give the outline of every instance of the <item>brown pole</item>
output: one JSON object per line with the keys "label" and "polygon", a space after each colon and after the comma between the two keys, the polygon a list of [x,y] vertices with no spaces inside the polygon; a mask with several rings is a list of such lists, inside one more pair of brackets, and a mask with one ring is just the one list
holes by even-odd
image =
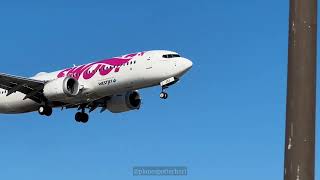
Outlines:
{"label": "brown pole", "polygon": [[285,148],[284,171],[284,180],[314,180],[315,158],[315,118],[316,96],[316,56],[317,34],[317,0],[290,0],[289,36],[288,63],[287,96],[287,103]]}

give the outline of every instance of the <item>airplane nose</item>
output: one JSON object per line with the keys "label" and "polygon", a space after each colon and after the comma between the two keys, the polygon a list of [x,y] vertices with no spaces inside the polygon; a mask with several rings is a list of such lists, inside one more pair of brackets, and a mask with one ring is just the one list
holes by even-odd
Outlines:
{"label": "airplane nose", "polygon": [[178,67],[177,65],[177,69],[176,73],[178,74],[172,75],[176,77],[180,77],[184,74],[190,69],[191,69],[191,68],[193,64],[191,60],[185,58],[181,58],[181,60],[177,61]]}
{"label": "airplane nose", "polygon": [[188,70],[192,67],[193,64],[192,61],[188,59],[184,59],[184,65],[187,71]]}

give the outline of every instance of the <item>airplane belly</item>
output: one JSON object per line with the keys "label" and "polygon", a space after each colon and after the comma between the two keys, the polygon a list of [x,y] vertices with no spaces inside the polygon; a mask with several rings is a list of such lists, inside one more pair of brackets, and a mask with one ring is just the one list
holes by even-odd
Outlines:
{"label": "airplane belly", "polygon": [[19,113],[23,113],[35,111],[38,109],[39,105],[39,104],[30,99],[27,99],[23,100],[23,99],[25,96],[25,94],[18,92],[17,92],[7,96],[5,96],[5,98],[7,105],[7,111],[6,113],[10,114]]}
{"label": "airplane belly", "polygon": [[9,108],[7,103],[5,95],[1,94],[0,97],[0,113],[8,113],[9,112]]}

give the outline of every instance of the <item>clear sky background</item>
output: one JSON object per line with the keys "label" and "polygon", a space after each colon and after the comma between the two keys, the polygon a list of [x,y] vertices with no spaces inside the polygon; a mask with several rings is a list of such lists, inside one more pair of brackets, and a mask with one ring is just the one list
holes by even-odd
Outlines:
{"label": "clear sky background", "polygon": [[[75,110],[61,111],[57,108],[50,118],[39,116],[37,112],[21,115],[0,115],[0,179],[48,180],[65,179],[87,180],[126,179],[209,179],[230,180],[234,179],[259,180],[279,180],[283,178],[284,133],[285,115],[288,20],[288,2],[275,0],[264,1],[248,0],[244,1],[234,0],[225,1],[201,0],[196,1],[180,0],[92,1],[68,1],[56,0],[51,2],[37,1],[20,1],[0,2],[0,72],[24,76],[32,76],[40,71],[51,71],[96,60],[144,50],[163,49],[174,50],[195,62],[192,70],[183,77],[181,82],[169,88],[169,100],[159,100],[160,87],[156,87],[142,90],[143,104],[141,110],[118,114],[93,112],[87,125],[76,123],[74,119]],[[188,166],[188,176],[180,177],[140,177],[132,176],[132,166]]]}

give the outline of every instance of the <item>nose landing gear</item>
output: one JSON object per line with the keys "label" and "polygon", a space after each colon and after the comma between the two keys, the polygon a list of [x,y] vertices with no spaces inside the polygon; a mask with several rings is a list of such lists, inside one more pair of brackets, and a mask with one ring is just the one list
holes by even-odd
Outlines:
{"label": "nose landing gear", "polygon": [[164,90],[168,88],[169,87],[164,86],[163,85],[162,90],[159,96],[160,96],[161,99],[167,99],[168,97],[168,93],[164,91]]}
{"label": "nose landing gear", "polygon": [[170,77],[172,78],[169,78],[160,82],[160,86],[162,87],[162,90],[160,94],[160,98],[163,99],[167,99],[168,97],[168,93],[165,92],[165,88],[166,89],[170,86],[174,84],[179,81],[179,79],[175,77]]}

